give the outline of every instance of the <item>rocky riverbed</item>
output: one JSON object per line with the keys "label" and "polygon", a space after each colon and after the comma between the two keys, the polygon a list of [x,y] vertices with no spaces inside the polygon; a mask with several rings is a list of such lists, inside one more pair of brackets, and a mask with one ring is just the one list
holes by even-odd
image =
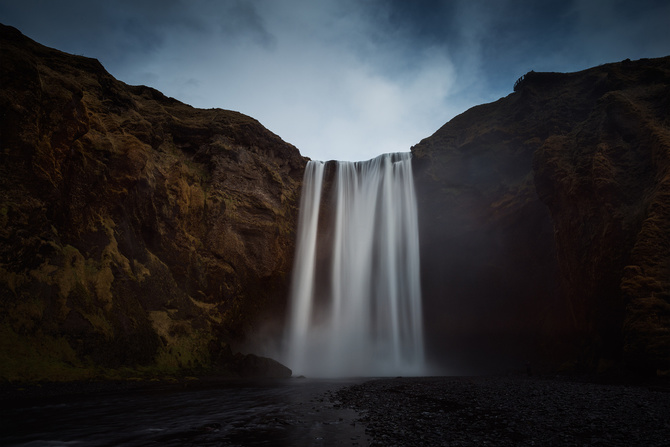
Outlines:
{"label": "rocky riverbed", "polygon": [[668,383],[638,385],[600,384],[570,379],[514,376],[510,377],[462,377],[381,379],[358,384],[332,393],[330,398],[344,406],[357,410],[373,446],[598,446],[670,446],[670,396]]}
{"label": "rocky riverbed", "polygon": [[119,445],[130,446],[160,445],[253,446],[437,446],[670,446],[670,390],[668,382],[637,384],[604,384],[564,377],[510,376],[327,380],[309,379],[251,380],[220,380],[202,377],[172,382],[104,382],[0,386],[0,445],[59,445],[67,443],[95,446]]}

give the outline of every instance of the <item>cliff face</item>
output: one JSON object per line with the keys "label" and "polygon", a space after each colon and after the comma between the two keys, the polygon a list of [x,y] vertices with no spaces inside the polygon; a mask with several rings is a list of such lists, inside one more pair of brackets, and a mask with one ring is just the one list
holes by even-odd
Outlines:
{"label": "cliff face", "polygon": [[0,376],[8,379],[75,378],[99,374],[102,368],[144,367],[148,370],[171,371],[230,363],[233,358],[228,343],[240,340],[259,323],[262,313],[277,313],[285,303],[287,280],[292,262],[297,199],[305,161],[297,150],[251,118],[232,111],[194,109],[145,86],[129,86],[112,78],[96,60],[70,55],[36,44],[12,28],[0,26],[0,144]]}
{"label": "cliff face", "polygon": [[[145,86],[128,86],[110,76],[96,60],[69,55],[34,43],[12,28],[0,27],[0,378],[28,380],[171,373],[202,368],[247,375],[266,373],[277,366],[268,360],[233,355],[230,346],[283,312],[292,262],[299,190],[305,162],[296,149],[249,117],[221,109],[197,110]],[[670,370],[670,58],[604,65],[575,74],[528,73],[508,97],[466,111],[412,149],[419,208],[424,305],[429,357],[457,373],[481,369],[517,369],[529,361],[604,371],[622,366],[648,375]]]}
{"label": "cliff face", "polygon": [[670,370],[670,113],[670,58],[610,64],[571,74],[529,72],[507,98],[466,111],[413,148],[420,209],[424,292],[427,308],[444,310],[427,314],[429,336],[439,339],[439,355],[457,359],[463,346],[479,349],[475,359],[497,367],[496,362],[542,359],[555,364],[568,359],[574,366],[600,371],[621,365],[646,374]]}

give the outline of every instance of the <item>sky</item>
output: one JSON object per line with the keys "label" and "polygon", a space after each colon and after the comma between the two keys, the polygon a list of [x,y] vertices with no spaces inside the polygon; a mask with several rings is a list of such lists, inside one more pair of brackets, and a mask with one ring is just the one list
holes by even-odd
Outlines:
{"label": "sky", "polygon": [[605,63],[670,55],[670,1],[661,0],[297,0],[0,0],[0,23],[13,26],[37,42],[70,53],[98,59],[113,76],[130,85],[147,85],[194,107],[235,110],[252,117],[313,160],[366,160],[386,152],[406,152],[455,116],[476,105],[491,102],[510,94],[517,78],[529,71],[574,72]]}

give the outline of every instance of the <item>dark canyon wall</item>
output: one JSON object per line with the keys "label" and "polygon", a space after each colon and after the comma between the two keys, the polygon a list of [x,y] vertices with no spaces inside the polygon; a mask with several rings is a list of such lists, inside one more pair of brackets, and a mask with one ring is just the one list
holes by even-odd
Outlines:
{"label": "dark canyon wall", "polygon": [[497,369],[522,366],[525,361],[542,361],[549,365],[605,371],[623,367],[648,374],[670,371],[670,58],[608,64],[576,73],[528,73],[507,98],[471,109],[457,117],[412,149],[419,197],[424,289],[427,329],[432,355],[463,368],[482,367]]}
{"label": "dark canyon wall", "polygon": [[0,269],[0,379],[82,378],[128,367],[153,374],[221,365],[223,369],[265,368],[262,359],[233,357],[229,343],[241,340],[271,314],[282,313],[292,261],[299,190],[305,161],[298,151],[251,118],[232,111],[195,109],[145,86],[129,86],[112,78],[97,60],[70,55],[37,44],[10,27],[0,26]]}
{"label": "dark canyon wall", "polygon": [[[0,379],[62,379],[168,373],[216,368],[225,373],[248,374],[273,367],[267,360],[232,355],[230,347],[284,314],[292,263],[299,192],[305,161],[298,151],[249,117],[221,109],[198,110],[143,86],[129,86],[112,78],[96,60],[70,55],[36,44],[8,26],[0,30]],[[670,369],[670,58],[611,64],[572,74],[529,73],[507,98],[466,111],[412,149],[420,215],[425,320],[429,359],[453,373],[524,368],[526,364],[608,371],[622,367],[650,374]]]}

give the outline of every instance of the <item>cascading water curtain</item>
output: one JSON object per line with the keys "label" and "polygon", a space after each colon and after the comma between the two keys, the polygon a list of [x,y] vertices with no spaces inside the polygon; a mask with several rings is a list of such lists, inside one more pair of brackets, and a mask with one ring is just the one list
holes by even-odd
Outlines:
{"label": "cascading water curtain", "polygon": [[333,162],[335,170],[327,197],[323,196],[325,163],[317,161],[308,162],[304,177],[294,269],[293,273],[285,361],[295,374],[317,377],[416,375],[423,373],[424,358],[417,212],[410,153],[382,155],[366,162]]}

